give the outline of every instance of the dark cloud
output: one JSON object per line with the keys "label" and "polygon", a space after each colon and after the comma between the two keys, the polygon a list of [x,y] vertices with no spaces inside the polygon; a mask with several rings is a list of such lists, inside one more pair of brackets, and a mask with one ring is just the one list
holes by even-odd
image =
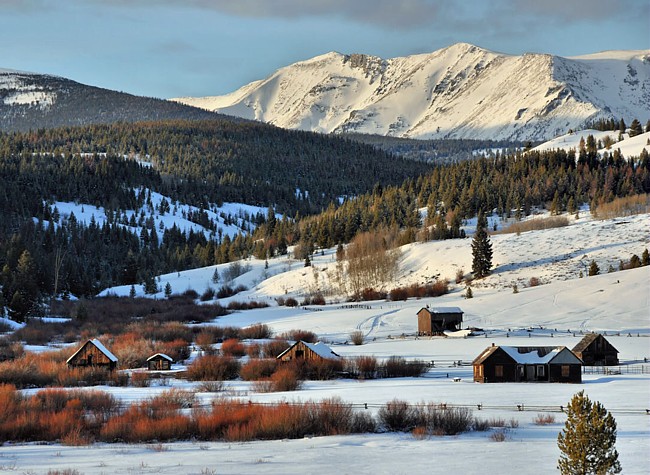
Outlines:
{"label": "dark cloud", "polygon": [[649,3],[645,0],[628,0],[624,2],[618,2],[610,0],[508,0],[503,3],[509,6],[514,14],[531,17],[538,15],[566,23],[580,22],[584,20],[594,21],[625,17],[634,18],[643,18],[644,12],[646,21],[648,20]]}

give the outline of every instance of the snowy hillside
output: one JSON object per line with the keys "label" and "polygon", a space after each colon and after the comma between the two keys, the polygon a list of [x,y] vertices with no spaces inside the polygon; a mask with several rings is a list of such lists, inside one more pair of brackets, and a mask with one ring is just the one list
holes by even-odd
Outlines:
{"label": "snowy hillside", "polygon": [[[479,327],[541,326],[560,325],[565,328],[631,331],[649,327],[648,314],[650,299],[647,289],[650,266],[639,270],[608,274],[608,268],[617,269],[621,260],[628,261],[633,254],[640,256],[650,245],[647,215],[607,220],[592,220],[587,212],[566,227],[515,234],[492,235],[494,272],[486,278],[472,283],[474,299],[462,300],[464,284],[452,285],[452,293],[429,302],[436,306],[464,306],[467,324]],[[220,302],[255,300],[268,302],[274,308],[233,315],[222,319],[223,324],[249,325],[259,321],[271,324],[275,330],[283,331],[302,326],[305,319],[309,320],[309,328],[328,339],[345,340],[354,328],[362,329],[371,337],[414,333],[412,314],[424,304],[416,299],[405,303],[377,304],[393,310],[341,312],[337,304],[315,314],[308,311],[291,310],[275,307],[277,297],[294,297],[299,301],[316,289],[324,293],[328,301],[345,302],[345,296],[337,293],[332,278],[336,263],[334,249],[314,254],[312,268],[286,256],[269,260],[269,266],[265,269],[265,261],[253,259],[247,262],[249,270],[228,285],[244,285],[248,290]],[[408,244],[401,248],[400,274],[389,288],[427,282],[437,277],[452,280],[459,269],[469,274],[471,268],[471,238]],[[200,294],[210,287],[217,289],[225,282],[212,283],[215,266],[159,276],[160,298],[164,298],[162,289],[168,281],[176,294],[192,288]],[[102,294],[129,295],[130,285],[105,290]],[[586,278],[591,260],[596,261],[603,275]],[[540,281],[541,286],[526,288],[533,276]],[[230,263],[217,266],[219,275],[225,275]],[[521,289],[520,294],[512,294],[513,283]],[[137,288],[138,294],[144,295],[143,289]],[[612,312],[613,306],[624,310]],[[625,324],[619,318],[625,314]]]}
{"label": "snowy hillside", "polygon": [[468,44],[460,43],[431,53],[388,59],[359,54],[345,55],[333,52],[284,67],[265,79],[251,83],[226,96],[173,99],[182,103],[227,114],[271,123],[281,127],[329,133],[352,132],[415,138],[471,138],[521,140],[547,140],[569,130],[584,128],[585,122],[601,118],[637,118],[644,123],[650,116],[650,51],[616,51],[571,58],[565,58],[543,54],[507,55],[493,52]]}
{"label": "snowy hillside", "polygon": [[[216,239],[217,235],[233,237],[237,234],[253,230],[255,226],[254,221],[258,215],[266,216],[266,210],[260,207],[238,203],[229,203],[225,202],[220,206],[214,204],[208,209],[203,210],[197,207],[180,203],[149,189],[137,189],[136,194],[144,193],[148,198],[148,203],[136,210],[125,210],[119,211],[115,219],[132,232],[139,234],[148,223],[157,229],[161,236],[165,229],[175,227],[186,235],[191,231],[195,233],[203,233],[207,239]],[[49,204],[50,212],[61,219],[69,219],[73,215],[77,222],[89,225],[93,222],[100,228],[107,222],[106,209],[87,204],[57,201]]]}
{"label": "snowy hillside", "polygon": [[597,142],[603,142],[607,136],[613,144],[608,148],[599,148],[599,154],[607,150],[610,154],[619,149],[623,157],[639,156],[644,149],[650,153],[650,132],[646,132],[630,138],[628,134],[621,135],[623,140],[618,141],[619,131],[601,131],[589,129],[579,131],[565,134],[541,144],[533,149],[539,151],[562,149],[566,151],[573,150],[578,152],[581,139],[586,141],[588,136],[592,135]]}

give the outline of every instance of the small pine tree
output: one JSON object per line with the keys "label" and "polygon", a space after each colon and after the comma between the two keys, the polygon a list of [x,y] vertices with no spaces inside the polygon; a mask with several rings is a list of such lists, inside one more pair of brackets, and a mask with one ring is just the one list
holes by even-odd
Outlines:
{"label": "small pine tree", "polygon": [[588,271],[588,276],[592,276],[599,275],[600,271],[600,269],[595,260],[592,260]]}
{"label": "small pine tree", "polygon": [[305,258],[304,267],[309,267],[311,266],[311,262],[308,254]]}
{"label": "small pine tree", "polygon": [[513,294],[515,294],[519,293],[518,287],[517,284],[513,284],[512,289],[513,287]]}
{"label": "small pine tree", "polygon": [[466,299],[470,299],[473,298],[473,293],[470,285],[466,288],[465,297]]}
{"label": "small pine tree", "polygon": [[641,123],[636,119],[634,119],[631,124],[630,126],[630,130],[629,134],[631,138],[632,137],[639,135],[643,133],[643,129]]}
{"label": "small pine tree", "polygon": [[642,266],[646,266],[650,264],[650,257],[647,247],[642,254],[641,260],[641,264]]}
{"label": "small pine tree", "polygon": [[615,448],[617,427],[613,416],[598,402],[593,403],[582,391],[573,396],[567,407],[567,419],[564,429],[558,436],[558,447],[562,453],[558,462],[558,468],[562,475],[616,474],[621,472],[621,468],[618,458],[618,454]]}
{"label": "small pine tree", "polygon": [[172,288],[169,282],[167,282],[164,289],[164,294],[166,298],[169,298],[171,296],[172,292]]}
{"label": "small pine tree", "polygon": [[213,272],[212,279],[212,283],[216,284],[219,282],[220,276],[218,270],[219,269],[215,267],[214,274]]}
{"label": "small pine tree", "polygon": [[472,267],[472,271],[477,279],[489,275],[492,265],[492,247],[487,230],[488,225],[487,218],[481,210],[478,216],[476,231],[471,245],[473,258]]}
{"label": "small pine tree", "polygon": [[635,254],[634,253],[630,259],[629,266],[631,268],[636,268],[641,267],[641,259]]}
{"label": "small pine tree", "polygon": [[136,290],[134,285],[131,285],[131,286],[129,294],[130,299],[131,298],[135,298],[136,294]]}

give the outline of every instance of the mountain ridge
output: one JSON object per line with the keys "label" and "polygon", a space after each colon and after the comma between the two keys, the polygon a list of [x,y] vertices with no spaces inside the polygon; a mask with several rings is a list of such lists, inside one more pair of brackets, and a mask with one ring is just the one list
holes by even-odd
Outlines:
{"label": "mountain ridge", "polygon": [[495,52],[466,43],[459,43],[433,52],[386,59],[371,55],[330,52],[283,67],[264,79],[252,82],[229,94],[196,98],[175,98],[177,102],[244,118],[271,123],[280,127],[327,133],[354,132],[413,138],[471,138],[505,140],[546,140],[572,129],[584,128],[590,121],[609,117],[646,120],[650,116],[650,50],[602,52],[568,58],[544,53],[527,53],[518,56]]}

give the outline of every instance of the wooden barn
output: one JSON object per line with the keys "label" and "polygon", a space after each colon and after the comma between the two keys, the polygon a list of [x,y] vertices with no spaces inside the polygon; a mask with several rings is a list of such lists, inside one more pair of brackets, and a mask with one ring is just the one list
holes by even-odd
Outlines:
{"label": "wooden barn", "polygon": [[589,333],[571,350],[583,361],[584,366],[615,366],[619,364],[618,355],[618,351],[603,335],[595,333]]}
{"label": "wooden barn", "polygon": [[426,307],[421,309],[417,312],[418,322],[418,335],[424,335],[429,336],[442,334],[446,331],[455,331],[460,330],[463,317],[463,313],[461,309],[457,307],[440,307],[430,308]]}
{"label": "wooden barn", "polygon": [[147,359],[148,370],[170,370],[171,366],[174,362],[172,358],[164,353],[158,353],[153,355]]}
{"label": "wooden barn", "polygon": [[573,352],[566,347],[520,347],[498,346],[493,345],[485,350],[473,361],[474,381],[483,383],[506,382],[553,382],[580,383],[582,374],[582,362]]}
{"label": "wooden barn", "polygon": [[279,355],[277,357],[278,360],[286,362],[286,361],[303,360],[311,361],[318,360],[335,360],[341,357],[325,344],[321,342],[313,343],[305,342],[301,340],[293,344]]}
{"label": "wooden barn", "polygon": [[69,367],[105,367],[111,370],[115,369],[118,361],[117,357],[110,352],[98,339],[89,340],[66,361]]}

